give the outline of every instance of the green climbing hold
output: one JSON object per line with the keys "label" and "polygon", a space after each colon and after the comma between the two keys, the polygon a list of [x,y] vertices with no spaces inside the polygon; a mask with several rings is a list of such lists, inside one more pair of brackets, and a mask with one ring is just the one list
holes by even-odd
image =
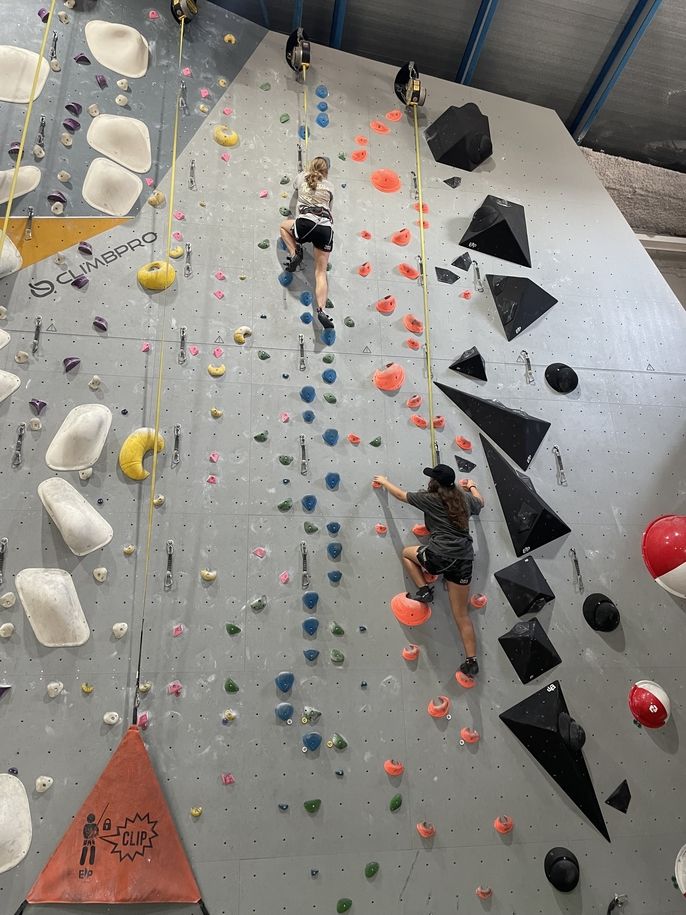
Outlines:
{"label": "green climbing hold", "polygon": [[324,396],[324,400],[329,403],[333,404],[337,403],[337,396],[331,393],[325,393]]}
{"label": "green climbing hold", "polygon": [[269,239],[264,239],[257,244],[258,248],[263,249],[267,249],[270,247],[270,243]]}
{"label": "green climbing hold", "polygon": [[366,864],[364,871],[365,877],[369,879],[375,876],[378,872],[380,868],[379,863],[375,861],[371,861]]}
{"label": "green climbing hold", "polygon": [[338,664],[343,663],[345,659],[343,652],[337,649],[332,649],[330,652],[330,658],[333,663]]}
{"label": "green climbing hold", "polygon": [[347,748],[348,743],[343,736],[338,733],[334,733],[331,738],[330,741],[331,746],[339,750],[343,750]]}
{"label": "green climbing hold", "polygon": [[254,610],[259,611],[263,610],[267,606],[267,601],[266,596],[258,596],[249,602],[249,607]]}
{"label": "green climbing hold", "polygon": [[227,623],[225,628],[228,634],[232,636],[241,633],[241,628],[235,624],[231,623]]}
{"label": "green climbing hold", "polygon": [[375,447],[380,447],[382,442],[382,440],[381,436],[377,436],[369,442],[370,446]]}
{"label": "green climbing hold", "polygon": [[339,913],[343,913],[348,912],[351,908],[353,903],[351,899],[347,898],[342,898],[337,901],[336,912]]}
{"label": "green climbing hold", "polygon": [[280,208],[279,212],[283,217],[288,218],[292,217],[292,212],[289,208],[284,206]]}
{"label": "green climbing hold", "polygon": [[289,455],[279,455],[279,462],[285,466],[289,466],[293,461],[293,457]]}
{"label": "green climbing hold", "polygon": [[290,183],[290,179],[289,176],[284,175],[280,180],[280,184],[282,185],[286,185]]}
{"label": "green climbing hold", "polygon": [[[290,120],[290,116],[288,113],[284,113],[280,115],[280,122],[282,123],[286,123]],[[283,179],[281,183],[288,183],[286,182],[288,181],[284,182]]]}
{"label": "green climbing hold", "polygon": [[304,808],[308,813],[313,813],[317,812],[320,808],[321,804],[321,799],[312,799],[304,802]]}
{"label": "green climbing hold", "polygon": [[292,508],[293,502],[292,498],[288,498],[278,503],[277,507],[280,512],[287,512]]}
{"label": "green climbing hold", "polygon": [[259,88],[264,91],[267,91],[271,89],[271,84],[268,82],[264,82],[266,83],[261,84]]}
{"label": "green climbing hold", "polygon": [[325,306],[328,310],[328,308],[333,308],[334,306],[333,302],[331,300],[327,298]]}
{"label": "green climbing hold", "polygon": [[350,316],[344,318],[344,325],[350,328],[351,328],[355,326],[355,322]]}
{"label": "green climbing hold", "polygon": [[264,431],[259,433],[254,436],[254,440],[261,443],[266,442],[268,438],[268,431]]}
{"label": "green climbing hold", "polygon": [[398,793],[393,796],[390,801],[389,806],[390,811],[394,812],[398,810],[402,805],[402,796]]}
{"label": "green climbing hold", "polygon": [[346,161],[346,157],[347,159],[345,152],[339,152],[338,157],[340,160],[345,161]]}
{"label": "green climbing hold", "polygon": [[325,364],[330,364],[334,362],[335,360],[335,355],[332,353],[328,352],[323,355],[322,360]]}
{"label": "green climbing hold", "polygon": [[336,621],[332,621],[330,625],[330,630],[332,634],[336,636],[340,636],[344,635],[344,629]]}
{"label": "green climbing hold", "polygon": [[239,687],[237,683],[230,677],[225,680],[224,688],[227,693],[236,693],[239,691]]}
{"label": "green climbing hold", "polygon": [[[327,272],[331,271],[333,266],[330,261],[327,264]],[[331,307],[329,306],[327,305],[327,307]]]}
{"label": "green climbing hold", "polygon": [[266,351],[262,350],[258,350],[258,358],[263,361],[270,359],[270,354]]}
{"label": "green climbing hold", "polygon": [[317,533],[319,529],[317,525],[309,521],[304,521],[304,529],[307,534],[312,534]]}

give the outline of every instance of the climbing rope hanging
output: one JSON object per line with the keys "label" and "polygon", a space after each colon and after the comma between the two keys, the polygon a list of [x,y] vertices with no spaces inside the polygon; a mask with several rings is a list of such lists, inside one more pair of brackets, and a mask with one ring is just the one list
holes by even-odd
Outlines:
{"label": "climbing rope hanging", "polygon": [[[302,131],[304,142],[306,159],[308,154],[309,138],[308,111],[307,74],[311,58],[311,48],[309,38],[300,25],[290,34],[287,41],[285,55],[287,63],[298,74],[302,74],[303,94],[303,112],[299,127]],[[301,170],[303,165],[302,158],[302,147],[298,144],[298,163]]]}
{"label": "climbing rope hanging", "polygon": [[13,172],[7,204],[0,237],[0,255],[2,253],[7,235],[13,202],[15,194],[19,171],[21,164],[38,82],[41,67],[44,57],[48,36],[51,26],[56,0],[51,0],[45,25],[29,97],[29,100],[20,138],[19,150]]}

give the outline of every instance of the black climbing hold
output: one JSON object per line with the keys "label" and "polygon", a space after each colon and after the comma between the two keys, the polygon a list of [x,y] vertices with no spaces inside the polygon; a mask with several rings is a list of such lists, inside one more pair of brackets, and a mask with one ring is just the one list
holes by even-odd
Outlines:
{"label": "black climbing hold", "polygon": [[289,809],[289,805],[286,803],[279,803],[278,805],[278,809],[282,811],[286,811]]}
{"label": "black climbing hold", "polygon": [[123,414],[124,416],[128,415],[128,409],[123,409],[120,411],[122,416]]}
{"label": "black climbing hold", "polygon": [[523,411],[510,408],[497,401],[484,399],[437,382],[436,386],[454,403],[490,438],[524,470],[528,467],[550,427],[550,423],[540,418],[529,415]]}
{"label": "black climbing hold", "polygon": [[544,869],[547,879],[559,892],[570,892],[577,886],[580,874],[578,860],[571,850],[561,847],[555,847],[548,852],[544,860]]}
{"label": "black climbing hold", "polygon": [[609,842],[609,836],[581,749],[574,749],[564,740],[559,728],[560,713],[569,713],[559,681],[555,681],[531,695],[500,715],[501,719],[537,761]]}
{"label": "black climbing hold", "polygon": [[523,330],[527,328],[556,304],[558,300],[528,278],[522,277],[495,275],[486,276],[507,339],[512,340]]}
{"label": "black climbing hold", "polygon": [[607,632],[613,631],[619,625],[620,619],[620,615],[616,606],[609,597],[599,593],[592,593],[585,598],[582,612],[587,623],[596,631]]}
{"label": "black climbing hold", "polygon": [[435,267],[436,275],[438,282],[453,285],[459,278],[459,276],[446,268]]}
{"label": "black climbing hold", "polygon": [[319,869],[313,868],[310,871],[310,876],[314,878],[318,877],[319,873]]}
{"label": "black climbing hold", "polygon": [[535,618],[530,620],[517,622],[510,631],[498,639],[500,644],[522,683],[527,683],[548,671],[561,662],[560,657],[539,621]]}
{"label": "black climbing hold", "polygon": [[453,189],[455,189],[460,186],[462,179],[459,175],[444,179],[444,183]]}
{"label": "black climbing hold", "polygon": [[616,788],[606,800],[605,803],[623,813],[627,812],[631,799],[631,793],[627,781],[623,780],[620,785]]}
{"label": "black climbing hold", "polygon": [[539,495],[528,477],[511,466],[481,434],[481,440],[512,541],[517,556],[521,556],[529,551],[545,545],[570,532],[570,528],[565,523]]}
{"label": "black climbing hold", "polygon": [[360,633],[364,633],[367,631],[367,627],[364,625],[362,624],[358,626],[358,630]]}
{"label": "black climbing hold", "polygon": [[463,352],[449,367],[452,370],[480,380],[486,381],[487,377],[484,360],[480,353],[476,347],[472,347]]}
{"label": "black climbing hold", "polygon": [[365,689],[369,686],[368,685],[367,681],[362,680],[360,684],[360,688]]}
{"label": "black climbing hold", "polygon": [[344,777],[344,770],[338,769],[339,770],[335,770],[335,775],[340,778],[340,777]]}
{"label": "black climbing hold", "polygon": [[484,115],[475,103],[469,102],[459,107],[452,105],[445,110],[425,131],[427,142],[434,158],[439,163],[471,172],[479,165],[491,156],[493,151],[488,117]]}
{"label": "black climbing hold", "polygon": [[494,576],[515,613],[519,617],[532,612],[538,612],[547,603],[554,600],[555,596],[535,561],[534,557],[526,557],[494,573]]}
{"label": "black climbing hold", "polygon": [[454,266],[461,270],[468,271],[470,268],[472,263],[472,259],[469,253],[467,252],[458,257],[452,262],[452,266]]}
{"label": "black climbing hold", "polygon": [[531,262],[524,206],[489,194],[475,212],[467,230],[460,241],[460,245],[527,267],[531,267]]}
{"label": "black climbing hold", "polygon": [[578,377],[574,369],[563,363],[552,363],[546,367],[544,375],[547,383],[558,393],[567,394],[575,390],[578,385]]}
{"label": "black climbing hold", "polygon": [[455,455],[457,466],[459,471],[465,473],[470,473],[477,465],[470,461],[457,455]]}

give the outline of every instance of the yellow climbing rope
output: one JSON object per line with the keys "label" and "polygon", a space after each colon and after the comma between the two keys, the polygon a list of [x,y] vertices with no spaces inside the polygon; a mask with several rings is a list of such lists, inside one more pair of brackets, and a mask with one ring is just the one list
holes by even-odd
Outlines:
{"label": "yellow climbing rope", "polygon": [[307,161],[309,138],[308,113],[308,105],[307,84],[306,80],[307,72],[309,68],[309,64],[303,63],[302,67],[303,77],[303,93],[304,115],[304,127],[305,155]]}
{"label": "yellow climbing rope", "polygon": [[417,105],[412,105],[414,128],[416,167],[418,199],[419,207],[419,221],[421,272],[423,299],[425,342],[425,352],[428,387],[427,397],[428,401],[431,453],[432,467],[437,463],[437,448],[434,424],[433,381],[431,358],[431,344],[426,262],[424,224],[423,213],[423,198],[420,147],[420,138],[417,114]]}
{"label": "yellow climbing rope", "polygon": [[27,110],[22,129],[18,153],[13,172],[9,196],[6,207],[6,211],[0,236],[0,254],[2,252],[7,234],[19,171],[21,164],[31,115],[42,62],[43,62],[46,45],[54,11],[56,0],[51,0],[43,34],[36,67],[31,88]]}

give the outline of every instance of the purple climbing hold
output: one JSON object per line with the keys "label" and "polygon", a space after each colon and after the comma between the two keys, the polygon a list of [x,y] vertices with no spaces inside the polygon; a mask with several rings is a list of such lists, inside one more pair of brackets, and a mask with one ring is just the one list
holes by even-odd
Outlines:
{"label": "purple climbing hold", "polygon": [[95,78],[100,88],[100,89],[104,89],[108,87],[108,82],[106,76],[102,74],[96,74]]}
{"label": "purple climbing hold", "polygon": [[50,203],[54,203],[58,202],[63,204],[67,204],[67,199],[64,193],[58,190],[48,193],[47,198]]}
{"label": "purple climbing hold", "polygon": [[105,333],[108,329],[108,322],[104,317],[100,316],[96,316],[93,320],[93,325],[94,329]]}
{"label": "purple climbing hold", "polygon": [[83,289],[88,285],[89,281],[87,277],[83,274],[81,274],[74,278],[71,283],[72,286],[78,289]]}
{"label": "purple climbing hold", "polygon": [[89,65],[91,62],[90,58],[82,52],[78,52],[73,58],[76,63],[85,65]]}
{"label": "purple climbing hold", "polygon": [[75,101],[69,101],[65,106],[65,108],[68,112],[76,117],[79,117],[83,110],[83,106],[79,103]]}
{"label": "purple climbing hold", "polygon": [[92,256],[93,250],[91,244],[85,241],[81,241],[78,245],[78,251],[83,254],[88,256]]}
{"label": "purple climbing hold", "polygon": [[65,357],[63,360],[64,371],[67,373],[73,370],[79,366],[81,361],[78,357],[71,356],[69,357]]}
{"label": "purple climbing hold", "polygon": [[74,133],[79,130],[81,126],[79,121],[73,118],[67,118],[63,121],[63,125],[70,133]]}
{"label": "purple climbing hold", "polygon": [[37,14],[43,23],[47,23],[49,16],[49,11],[44,8],[40,8],[37,12]]}
{"label": "purple climbing hold", "polygon": [[29,402],[29,404],[36,416],[39,416],[43,411],[47,405],[46,401],[36,398],[32,398]]}
{"label": "purple climbing hold", "polygon": [[18,156],[21,144],[20,141],[14,141],[10,143],[8,148],[8,152],[10,156],[14,157]]}

